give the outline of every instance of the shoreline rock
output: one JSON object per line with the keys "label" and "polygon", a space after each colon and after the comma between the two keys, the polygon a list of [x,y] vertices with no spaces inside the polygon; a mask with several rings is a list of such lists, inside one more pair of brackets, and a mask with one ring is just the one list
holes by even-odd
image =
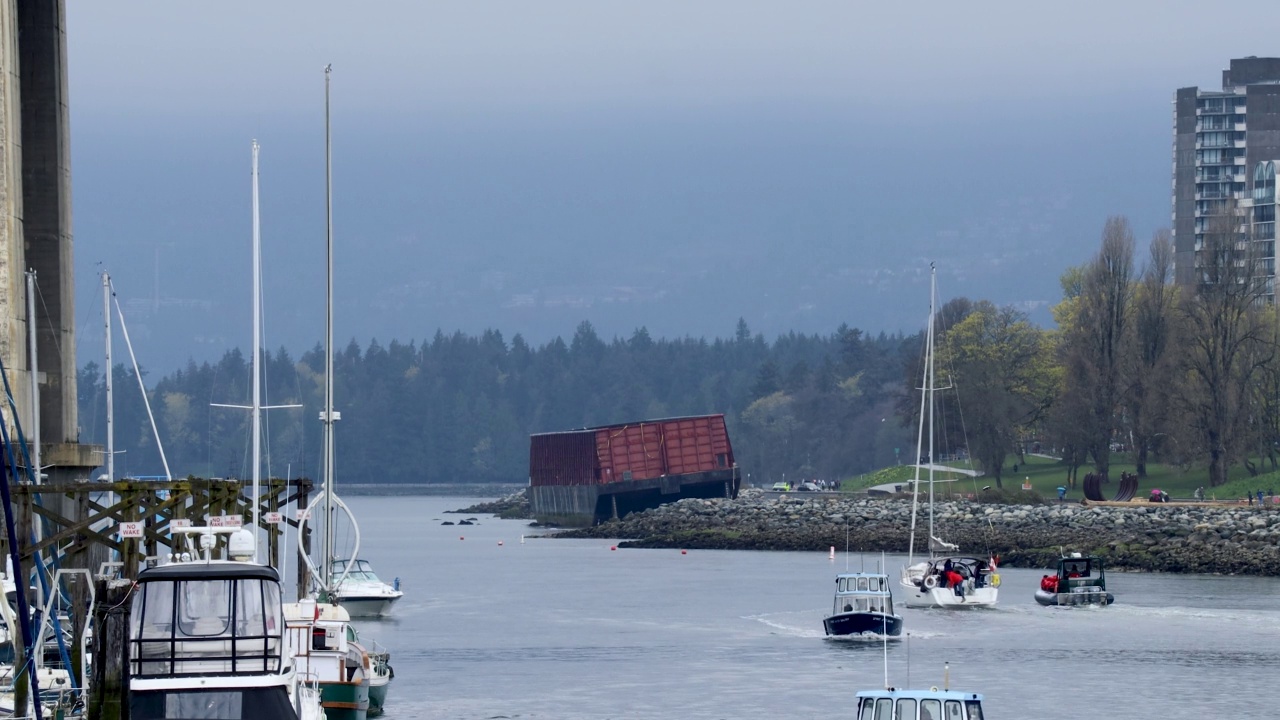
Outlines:
{"label": "shoreline rock", "polygon": [[[1078,504],[1002,505],[952,500],[935,504],[935,534],[942,540],[960,545],[960,553],[981,557],[997,554],[1003,567],[1052,568],[1063,551],[1101,555],[1113,570],[1260,575],[1280,575],[1280,511],[1213,505],[1188,507],[1138,503],[1125,507],[1082,506]],[[767,495],[749,490],[735,500],[684,500],[593,527],[557,532],[555,538],[626,538],[618,547],[821,551],[833,547],[855,551],[905,553],[910,537],[911,501],[843,496]],[[916,530],[917,548],[927,548],[927,515],[921,513]]]}

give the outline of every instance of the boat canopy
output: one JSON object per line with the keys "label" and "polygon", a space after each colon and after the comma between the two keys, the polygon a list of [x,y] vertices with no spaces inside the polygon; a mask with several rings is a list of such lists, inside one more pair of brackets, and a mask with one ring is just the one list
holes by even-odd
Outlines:
{"label": "boat canopy", "polygon": [[205,675],[273,674],[282,672],[283,622],[280,587],[274,570],[257,565],[234,563],[192,563],[163,566],[140,574],[131,614],[131,673],[136,678]]}
{"label": "boat canopy", "polygon": [[887,595],[890,591],[887,576],[880,574],[872,574],[859,573],[855,574],[843,574],[836,576],[837,594],[850,594],[854,593],[863,594]]}

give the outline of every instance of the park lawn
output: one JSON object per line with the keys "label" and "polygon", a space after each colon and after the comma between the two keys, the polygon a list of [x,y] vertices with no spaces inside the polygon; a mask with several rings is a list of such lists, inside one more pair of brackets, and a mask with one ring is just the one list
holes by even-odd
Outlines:
{"label": "park lawn", "polygon": [[[1177,498],[1192,498],[1197,487],[1204,487],[1206,499],[1243,499],[1247,493],[1280,491],[1280,471],[1250,476],[1245,468],[1238,464],[1231,467],[1228,474],[1229,482],[1217,488],[1209,488],[1207,469],[1199,466],[1184,470],[1178,466],[1147,463],[1147,476],[1140,479],[1136,497],[1141,498],[1158,488]],[[1057,498],[1057,487],[1066,485],[1067,468],[1059,460],[1040,456],[1027,455],[1024,462],[1011,454],[1000,479],[1005,490],[1018,490],[1026,481],[1031,484],[1032,491],[1046,498]],[[889,466],[868,474],[846,479],[841,487],[847,491],[857,491],[886,483],[908,483],[915,473],[913,465]],[[973,478],[957,475],[954,483],[946,483],[940,491],[965,495],[978,492],[985,486],[995,486],[994,476],[989,475]],[[1109,475],[1112,481],[1102,486],[1104,496],[1111,497],[1118,490],[1121,472],[1136,473],[1136,466],[1126,454],[1113,454]],[[1066,500],[1083,500],[1083,479],[1092,469],[1091,464],[1078,469],[1076,487],[1067,489]],[[934,472],[936,481],[945,479],[945,473]],[[947,463],[956,467],[969,467],[962,463]],[[926,471],[922,471],[922,480],[927,476]],[[1012,470],[1016,462],[1018,470]]]}

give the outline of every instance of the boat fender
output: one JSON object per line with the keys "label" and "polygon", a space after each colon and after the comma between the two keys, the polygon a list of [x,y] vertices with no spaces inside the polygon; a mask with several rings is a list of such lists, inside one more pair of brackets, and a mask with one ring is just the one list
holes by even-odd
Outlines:
{"label": "boat fender", "polygon": [[928,575],[923,579],[923,584],[925,588],[930,590],[936,588],[938,584],[938,579],[936,575]]}
{"label": "boat fender", "polygon": [[991,575],[990,580],[990,585],[995,588],[999,588],[1001,583],[1000,575],[997,573]]}

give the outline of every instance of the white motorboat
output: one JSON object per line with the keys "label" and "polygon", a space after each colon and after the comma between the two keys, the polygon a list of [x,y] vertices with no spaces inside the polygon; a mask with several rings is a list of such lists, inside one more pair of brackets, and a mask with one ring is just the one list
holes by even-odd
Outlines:
{"label": "white motorboat", "polygon": [[[136,720],[164,720],[195,717],[286,720],[324,720],[319,691],[304,672],[299,672],[292,636],[286,634],[279,576],[275,569],[252,561],[255,543],[252,533],[238,528],[191,527],[173,530],[199,540],[194,551],[172,554],[166,563],[139,572],[130,621],[129,698],[130,717]],[[226,560],[211,559],[220,536],[226,537]]]}
{"label": "white motorboat", "polygon": [[[991,607],[997,603],[1000,580],[996,570],[994,558],[986,561],[958,554],[959,547],[936,537],[934,517],[934,439],[933,435],[935,380],[934,361],[935,322],[937,297],[936,284],[936,268],[931,266],[930,310],[926,336],[925,360],[914,480],[908,561],[901,573],[902,602],[908,607],[968,608]],[[914,555],[923,458],[927,460],[929,557],[917,563]],[[925,431],[928,427],[927,446]]]}
{"label": "white motorboat", "polygon": [[404,594],[399,588],[399,579],[395,579],[392,584],[385,583],[377,576],[369,562],[363,559],[348,560],[342,559],[334,561],[333,572],[334,578],[343,578],[336,584],[334,592],[337,603],[346,609],[350,616],[356,618],[372,618],[383,617],[389,614],[393,606]]}

